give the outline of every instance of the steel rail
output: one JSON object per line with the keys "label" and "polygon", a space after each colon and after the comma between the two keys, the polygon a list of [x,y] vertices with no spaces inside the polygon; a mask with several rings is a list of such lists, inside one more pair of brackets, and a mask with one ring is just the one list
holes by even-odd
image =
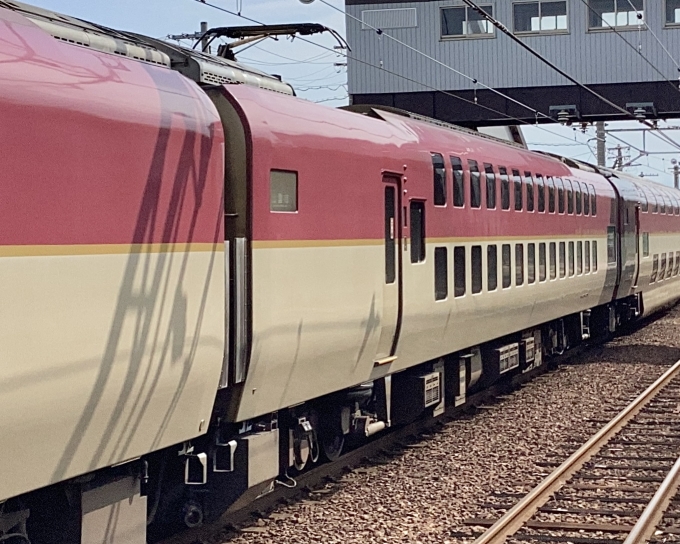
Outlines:
{"label": "steel rail", "polygon": [[536,487],[510,509],[483,534],[475,540],[473,544],[501,544],[510,536],[515,533],[548,501],[552,494],[560,488],[587,462],[647,404],[674,378],[680,373],[680,359],[671,367],[630,404],[605,426],[594,435]]}
{"label": "steel rail", "polygon": [[653,497],[648,504],[623,544],[641,544],[647,542],[654,534],[658,525],[667,509],[671,500],[675,495],[680,484],[680,457],[679,457]]}

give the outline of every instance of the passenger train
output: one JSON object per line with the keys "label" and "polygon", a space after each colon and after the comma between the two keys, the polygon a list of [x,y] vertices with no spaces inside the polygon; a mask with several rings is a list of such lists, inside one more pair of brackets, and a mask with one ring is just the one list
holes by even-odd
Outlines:
{"label": "passenger train", "polygon": [[525,372],[585,340],[602,336],[680,299],[680,192],[646,180],[527,149],[397,110],[361,106],[333,109],[301,100],[280,80],[230,61],[144,37],[115,31],[10,0],[0,3],[0,141],[3,149],[0,173],[0,333],[0,541],[15,543],[143,543],[180,527],[198,525],[292,480],[307,466],[340,456],[349,436],[355,441],[465,402],[470,393],[500,379]]}

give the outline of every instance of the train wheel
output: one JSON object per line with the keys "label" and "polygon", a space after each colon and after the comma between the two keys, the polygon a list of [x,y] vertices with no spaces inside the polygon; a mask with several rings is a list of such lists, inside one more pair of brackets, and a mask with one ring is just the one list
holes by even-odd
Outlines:
{"label": "train wheel", "polygon": [[335,461],[341,456],[344,445],[345,438],[341,431],[336,433],[323,433],[321,440],[324,456],[330,461]]}

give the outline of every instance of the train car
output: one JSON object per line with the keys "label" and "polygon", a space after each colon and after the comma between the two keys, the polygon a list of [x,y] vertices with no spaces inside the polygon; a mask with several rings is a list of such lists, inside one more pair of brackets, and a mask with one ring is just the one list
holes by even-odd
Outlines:
{"label": "train car", "polygon": [[0,539],[49,543],[140,543],[217,516],[281,485],[289,485],[311,464],[340,457],[348,437],[356,441],[465,402],[470,392],[534,367],[587,339],[602,337],[679,299],[680,192],[624,174],[541,153],[398,110],[366,107],[332,109],[297,99],[285,82],[220,59],[13,2],[0,6],[0,34],[3,167],[0,259],[4,364],[0,366],[0,430]]}

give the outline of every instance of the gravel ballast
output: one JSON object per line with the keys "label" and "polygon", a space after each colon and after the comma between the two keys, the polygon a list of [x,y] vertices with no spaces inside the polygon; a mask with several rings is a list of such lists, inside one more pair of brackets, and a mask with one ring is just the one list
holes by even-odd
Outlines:
{"label": "gravel ballast", "polygon": [[553,465],[562,461],[661,374],[665,368],[680,358],[680,305],[664,315],[628,336],[618,338],[591,351],[576,364],[569,364],[538,378],[502,399],[446,424],[440,430],[410,446],[389,462],[350,473],[338,484],[334,484],[324,493],[313,493],[314,500],[304,500],[284,507],[243,532],[221,534],[214,542],[234,544],[293,543],[470,543],[481,530],[464,524],[467,518],[498,517],[498,511],[484,507],[485,503],[512,504],[550,473]]}

